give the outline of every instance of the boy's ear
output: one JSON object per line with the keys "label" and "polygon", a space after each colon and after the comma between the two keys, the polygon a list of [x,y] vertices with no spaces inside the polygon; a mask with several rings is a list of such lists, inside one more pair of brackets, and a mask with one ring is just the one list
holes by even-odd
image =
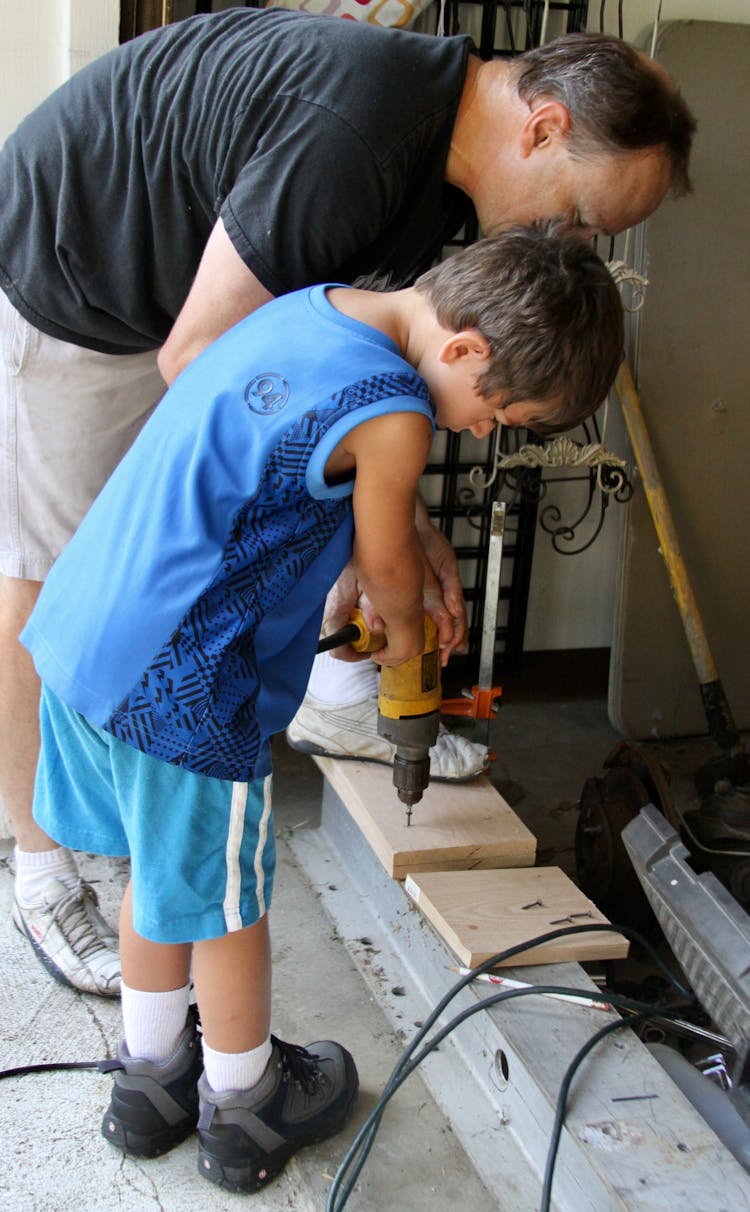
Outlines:
{"label": "boy's ear", "polygon": [[465,357],[472,357],[481,361],[490,357],[490,344],[478,329],[467,329],[452,334],[444,342],[440,349],[438,356],[440,361],[446,364],[454,363]]}
{"label": "boy's ear", "polygon": [[569,111],[565,105],[555,100],[550,99],[542,101],[529,111],[520,132],[520,145],[522,154],[525,158],[534,151],[552,144],[556,138],[563,138],[569,134],[571,124]]}

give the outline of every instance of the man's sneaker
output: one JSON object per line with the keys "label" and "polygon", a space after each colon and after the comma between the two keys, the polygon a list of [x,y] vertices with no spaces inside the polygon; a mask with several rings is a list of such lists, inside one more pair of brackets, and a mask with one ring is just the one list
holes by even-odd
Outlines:
{"label": "man's sneaker", "polygon": [[230,1191],[250,1193],[264,1186],[279,1173],[293,1153],[304,1146],[325,1139],[342,1128],[352,1110],[358,1087],[358,1076],[352,1056],[342,1047],[333,1041],[316,1042],[305,1048],[283,1042],[272,1036],[273,1053],[259,1083],[249,1091],[212,1092],[203,1074],[199,1082],[200,1109],[199,1132],[199,1171],[203,1176]]}
{"label": "man's sneaker", "polygon": [[72,891],[59,879],[50,879],[46,885],[41,902],[25,903],[16,895],[12,912],[14,923],[30,942],[37,956],[51,975],[61,983],[84,992],[113,997],[119,996],[121,980],[117,938],[98,911],[98,898],[91,885],[79,879]]}
{"label": "man's sneaker", "polygon": [[[341,705],[326,705],[307,694],[286,732],[287,741],[292,748],[304,753],[392,765],[396,747],[377,733],[378,704],[376,695],[353,704]],[[467,781],[487,771],[490,762],[487,747],[447,731],[442,724],[436,743],[430,750],[430,779],[438,781]]]}
{"label": "man's sneaker", "polygon": [[117,1059],[100,1063],[99,1068],[101,1072],[114,1072],[114,1082],[110,1105],[102,1120],[102,1135],[125,1154],[149,1158],[159,1156],[174,1147],[194,1131],[198,1118],[198,1100],[197,1083],[202,1070],[202,1051],[194,1013],[191,1008],[186,1026],[172,1055],[161,1063],[155,1063],[131,1057],[124,1042],[118,1046]]}

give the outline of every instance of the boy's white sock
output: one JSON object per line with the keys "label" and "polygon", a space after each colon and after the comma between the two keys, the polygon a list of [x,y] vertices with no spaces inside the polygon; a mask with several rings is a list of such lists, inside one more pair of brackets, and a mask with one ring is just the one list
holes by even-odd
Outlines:
{"label": "boy's white sock", "polygon": [[37,904],[41,903],[45,886],[51,878],[61,880],[69,890],[74,888],[79,878],[79,873],[73,856],[67,848],[58,846],[52,849],[38,852],[28,852],[21,850],[16,844],[14,852],[16,874],[15,883],[16,894],[20,902],[25,905]]}
{"label": "boy's white sock", "polygon": [[222,1093],[232,1090],[248,1090],[257,1084],[263,1076],[272,1052],[270,1037],[262,1045],[240,1054],[219,1052],[209,1047],[203,1041],[203,1053],[205,1076],[214,1093]]}
{"label": "boy's white sock", "polygon": [[122,981],[121,988],[121,1002],[124,1039],[129,1053],[133,1057],[156,1063],[162,1062],[173,1054],[186,1024],[190,997],[190,985],[167,992],[149,992],[131,989]]}
{"label": "boy's white sock", "polygon": [[316,654],[307,688],[308,692],[320,702],[329,705],[348,705],[377,694],[378,686],[378,668],[372,660],[356,662],[345,662],[332,657],[330,653]]}

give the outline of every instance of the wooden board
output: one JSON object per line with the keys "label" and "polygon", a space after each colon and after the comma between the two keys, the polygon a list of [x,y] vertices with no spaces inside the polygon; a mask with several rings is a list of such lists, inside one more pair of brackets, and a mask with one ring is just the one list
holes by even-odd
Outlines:
{"label": "wooden board", "polygon": [[[558,867],[510,870],[449,871],[409,874],[404,888],[465,966],[474,967],[506,949],[567,924],[608,923],[607,919]],[[616,932],[601,931],[560,938],[514,956],[508,963],[512,966],[561,962],[621,958],[628,954],[628,941]],[[557,919],[589,912],[592,918],[577,917],[568,923]],[[543,905],[522,909],[540,899]]]}
{"label": "wooden board", "polygon": [[392,785],[392,768],[371,763],[316,757],[315,761],[355,821],[375,853],[393,878],[404,879],[409,872],[533,866],[537,840],[487,779],[480,777],[468,783],[431,783],[420,802],[413,807],[411,825],[407,828],[405,809]]}

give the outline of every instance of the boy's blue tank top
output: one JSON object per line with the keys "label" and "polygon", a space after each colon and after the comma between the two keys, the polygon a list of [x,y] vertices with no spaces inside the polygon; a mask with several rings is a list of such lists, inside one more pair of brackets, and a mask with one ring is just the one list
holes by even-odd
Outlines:
{"label": "boy's blue tank top", "polygon": [[263,777],[271,770],[269,738],[288,724],[304,694],[315,651],[326,594],[352,553],[352,482],[326,485],[325,461],[347,432],[358,424],[388,412],[413,410],[434,418],[426,386],[386,335],[339,313],[328,302],[323,285],[274,300],[224,334],[180,375],[104,488],[52,570],[21,640],[32,653],[39,676],[65,702],[118,738],[154,756],[202,774],[239,781]]}

